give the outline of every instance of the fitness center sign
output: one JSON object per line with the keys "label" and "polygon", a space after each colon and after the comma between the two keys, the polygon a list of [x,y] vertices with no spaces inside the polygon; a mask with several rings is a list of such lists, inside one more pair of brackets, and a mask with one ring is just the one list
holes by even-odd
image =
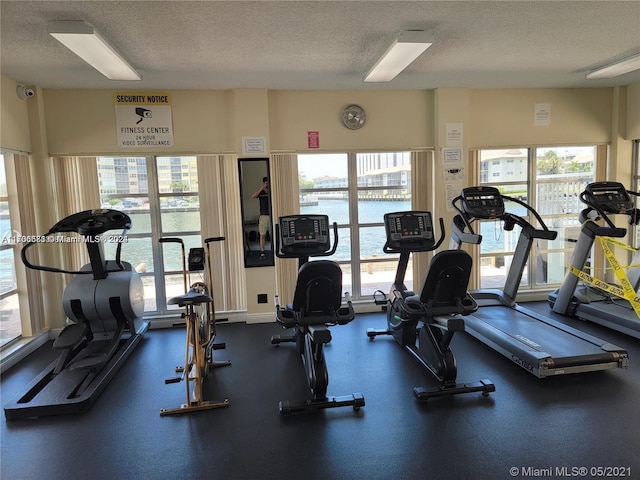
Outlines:
{"label": "fitness center sign", "polygon": [[170,95],[165,93],[153,93],[134,92],[130,93],[114,93],[118,146],[123,147],[160,147],[173,146],[173,136],[171,102]]}

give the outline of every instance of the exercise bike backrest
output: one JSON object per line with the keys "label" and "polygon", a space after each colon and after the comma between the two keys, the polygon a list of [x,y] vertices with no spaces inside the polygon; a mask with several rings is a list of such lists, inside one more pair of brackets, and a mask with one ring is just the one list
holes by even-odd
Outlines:
{"label": "exercise bike backrest", "polygon": [[580,195],[579,199],[589,207],[580,213],[580,220],[582,224],[588,219],[593,219],[596,212],[595,219],[602,218],[607,224],[611,231],[601,234],[606,236],[621,237],[626,235],[626,229],[621,228],[617,228],[607,214],[620,214],[628,216],[629,225],[638,225],[640,222],[640,211],[636,208],[630,195],[640,196],[640,194],[636,192],[628,190],[619,182],[613,182],[606,181],[602,182],[594,182],[587,185],[585,189]]}
{"label": "exercise bike backrest", "polygon": [[[549,230],[539,214],[526,203],[516,198],[501,194],[497,188],[485,186],[474,186],[463,189],[461,195],[453,199],[452,206],[460,213],[454,217],[453,223],[455,232],[464,243],[479,244],[482,239],[481,235],[475,233],[471,224],[475,220],[498,219],[503,220],[505,231],[512,231],[517,224],[531,237],[546,240],[554,240],[557,236],[557,232]],[[537,229],[524,218],[518,215],[508,212],[505,205],[505,200],[511,201],[522,206],[535,217],[542,228]]]}
{"label": "exercise bike backrest", "polygon": [[386,253],[403,253],[424,252],[436,250],[442,243],[445,235],[444,222],[442,218],[439,219],[440,231],[440,237],[436,242],[431,213],[427,211],[404,211],[384,214],[384,218],[386,241],[382,249]]}
{"label": "exercise bike backrest", "polygon": [[[21,249],[21,258],[26,267],[31,269],[58,273],[79,274],[93,274],[94,279],[106,278],[109,272],[123,271],[127,269],[121,261],[121,245],[127,231],[131,228],[132,222],[128,215],[120,211],[109,209],[94,209],[76,213],[64,218],[57,223],[44,235],[38,237],[38,241],[29,242]],[[32,264],[26,257],[26,250],[35,244],[44,242],[51,243],[47,238],[56,233],[77,233],[81,235],[88,250],[91,270],[84,269],[77,271]],[[122,229],[122,235],[112,237],[117,242],[115,264],[117,269],[108,269],[103,250],[103,239],[101,235],[108,231]]]}

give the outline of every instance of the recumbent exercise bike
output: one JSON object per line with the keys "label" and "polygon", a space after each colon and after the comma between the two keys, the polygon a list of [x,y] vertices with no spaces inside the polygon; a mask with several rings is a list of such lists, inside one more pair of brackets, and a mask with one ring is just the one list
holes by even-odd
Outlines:
{"label": "recumbent exercise bike", "polygon": [[478,306],[467,290],[472,264],[471,256],[463,251],[442,251],[434,255],[424,278],[420,293],[416,294],[405,286],[404,280],[411,253],[437,250],[444,238],[444,222],[440,219],[441,236],[436,242],[430,211],[406,211],[385,214],[384,220],[387,239],[382,251],[386,253],[399,253],[400,257],[394,282],[388,297],[375,295],[375,303],[386,307],[388,328],[384,330],[368,329],[367,334],[371,341],[378,335],[390,335],[439,381],[439,387],[414,387],[414,395],[419,402],[426,402],[430,397],[476,392],[482,392],[483,397],[496,390],[494,384],[489,380],[460,384],[456,383],[457,367],[450,343],[455,332],[464,331],[464,316],[476,311]]}
{"label": "recumbent exercise bike", "polygon": [[[21,249],[21,259],[27,268],[42,271],[75,275],[64,289],[62,300],[64,312],[73,323],[67,324],[53,343],[53,350],[60,352],[57,358],[28,385],[27,392],[15,402],[5,406],[5,417],[9,419],[85,412],[89,409],[138,343],[148,328],[148,322],[142,319],[144,308],[144,292],[142,280],[130,264],[121,260],[121,247],[132,224],[130,217],[123,212],[109,209],[96,209],[75,213],[61,220],[36,242],[29,242]],[[27,259],[27,250],[37,244],[42,243],[86,244],[90,263],[75,271],[33,264]],[[117,242],[115,260],[105,260],[104,240]],[[121,235],[103,236],[109,230],[123,230]],[[79,236],[62,235],[76,232]],[[48,238],[57,233],[59,238]]]}
{"label": "recumbent exercise bike", "polygon": [[279,402],[279,411],[284,416],[297,412],[312,409],[322,409],[345,406],[352,406],[356,411],[366,404],[364,398],[360,393],[336,397],[327,395],[328,375],[323,346],[331,341],[330,326],[347,324],[355,318],[354,312],[349,293],[345,291],[346,307],[342,307],[342,271],[337,263],[329,260],[309,261],[309,257],[329,256],[335,253],[338,243],[338,233],[337,224],[333,223],[334,244],[332,248],[330,244],[328,215],[294,215],[279,218],[279,223],[275,225],[276,255],[280,258],[299,258],[299,268],[293,303],[281,308],[278,295],[275,299],[277,320],[285,329],[294,329],[294,334],[287,336],[276,335],[271,338],[271,343],[277,346],[284,342],[294,342],[303,362],[312,398],[297,402],[283,401]]}

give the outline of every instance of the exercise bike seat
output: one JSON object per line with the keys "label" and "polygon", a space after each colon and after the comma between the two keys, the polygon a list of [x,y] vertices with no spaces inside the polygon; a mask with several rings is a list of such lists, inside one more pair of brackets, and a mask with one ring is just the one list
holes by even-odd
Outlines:
{"label": "exercise bike seat", "polygon": [[214,300],[208,295],[204,293],[200,292],[195,288],[191,288],[187,293],[171,298],[167,303],[171,305],[177,305],[183,307],[186,305],[198,305],[204,303],[209,303]]}
{"label": "exercise bike seat", "polygon": [[409,310],[415,310],[415,314],[423,315],[429,318],[441,315],[467,315],[477,310],[478,306],[476,302],[467,291],[468,284],[472,266],[472,258],[468,253],[462,250],[448,250],[437,253],[431,260],[427,274],[424,279],[420,293],[406,297],[404,301]]}
{"label": "exercise bike seat", "polygon": [[283,312],[283,323],[303,325],[325,325],[346,324],[356,317],[351,307],[341,307],[342,299],[342,270],[336,262],[328,260],[319,260],[303,264],[299,270],[293,301]]}

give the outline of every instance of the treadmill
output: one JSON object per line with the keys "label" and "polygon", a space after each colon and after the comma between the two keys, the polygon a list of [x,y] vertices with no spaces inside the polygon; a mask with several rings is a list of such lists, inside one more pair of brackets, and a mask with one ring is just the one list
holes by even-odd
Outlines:
{"label": "treadmill", "polygon": [[[554,312],[593,322],[618,331],[636,338],[640,338],[640,318],[636,312],[640,312],[638,293],[638,276],[633,284],[627,279],[626,291],[602,281],[603,290],[587,283],[580,284],[579,276],[589,260],[590,254],[596,237],[624,238],[628,229],[616,227],[610,217],[614,215],[626,215],[631,226],[640,223],[640,210],[636,209],[630,195],[640,196],[640,193],[627,190],[619,182],[595,182],[588,185],[579,197],[588,207],[580,212],[579,219],[582,226],[571,260],[571,267],[567,272],[561,288],[549,295],[549,304]],[[596,222],[601,219],[605,221],[603,227]],[[592,283],[600,283],[596,278]]]}
{"label": "treadmill", "polygon": [[[472,223],[477,219],[498,219],[504,221],[504,230],[511,231],[517,224],[521,230],[503,290],[497,289],[476,290],[470,293],[479,305],[478,310],[465,317],[465,331],[500,353],[530,373],[539,378],[565,374],[578,373],[628,367],[628,355],[626,350],[539,314],[516,303],[515,298],[533,241],[537,239],[552,240],[557,236],[557,232],[548,230],[539,214],[524,202],[501,194],[497,188],[477,186],[463,189],[462,194],[453,200],[453,206],[459,213],[453,218],[453,231],[450,243],[450,249],[460,249],[463,243],[481,244],[482,236],[473,232]],[[506,211],[504,200],[514,202],[526,208],[537,220],[543,228],[537,229],[524,218]]]}

